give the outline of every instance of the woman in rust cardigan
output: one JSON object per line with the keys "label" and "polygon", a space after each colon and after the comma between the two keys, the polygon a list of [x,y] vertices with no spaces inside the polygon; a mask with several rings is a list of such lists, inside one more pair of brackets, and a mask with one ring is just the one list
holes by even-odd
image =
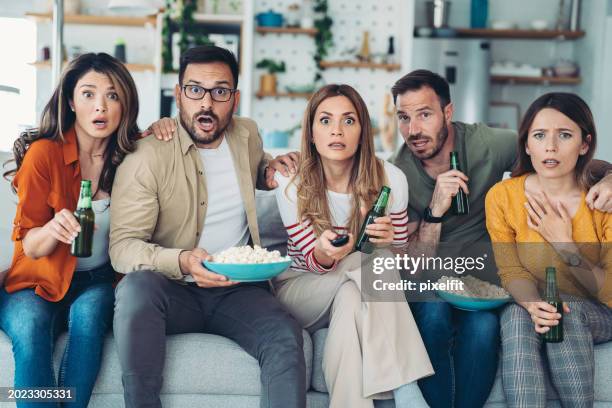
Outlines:
{"label": "woman in rust cardigan", "polygon": [[[13,151],[17,167],[4,175],[12,178],[12,184],[19,198],[12,237],[15,247],[12,264],[0,288],[0,327],[12,340],[15,363],[15,387],[74,387],[72,407],[86,407],[99,370],[105,332],[111,327],[114,299],[113,284],[114,272],[109,263],[108,245],[110,192],[116,169],[126,154],[133,150],[139,133],[136,123],[138,112],[137,92],[132,78],[121,62],[106,54],[89,53],[76,58],[65,70],[59,83],[43,112],[39,128],[23,132],[15,143]],[[81,228],[72,213],[76,207],[82,178],[92,181],[92,206],[96,214],[93,255],[88,258],[76,258],[70,255],[70,244]],[[56,382],[52,361],[54,337],[68,323],[68,339]],[[48,407],[47,401],[26,405]]]}

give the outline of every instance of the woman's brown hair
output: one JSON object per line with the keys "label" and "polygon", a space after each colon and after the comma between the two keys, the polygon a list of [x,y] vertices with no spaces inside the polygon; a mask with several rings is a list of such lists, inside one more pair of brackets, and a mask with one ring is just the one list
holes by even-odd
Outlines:
{"label": "woman's brown hair", "polygon": [[26,153],[29,146],[37,140],[46,138],[60,143],[64,143],[64,133],[74,126],[76,116],[70,107],[75,87],[79,79],[91,70],[108,76],[116,91],[122,107],[122,116],[116,132],[111,136],[104,155],[104,164],[100,176],[99,189],[110,193],[116,169],[126,155],[135,149],[135,141],[139,136],[139,130],[136,122],[139,108],[137,90],[131,75],[120,61],[105,53],[88,53],[80,56],[71,61],[64,71],[56,88],[51,98],[43,110],[39,126],[22,132],[14,143],[12,160],[17,164],[15,168],[4,173],[4,177],[9,179],[15,175],[21,166]]}
{"label": "woman's brown hair", "polygon": [[347,85],[330,84],[323,87],[314,94],[309,101],[303,119],[301,147],[301,157],[297,175],[300,179],[293,181],[297,183],[298,216],[300,220],[310,220],[316,234],[320,235],[325,229],[332,229],[331,215],[327,198],[327,189],[325,175],[320,156],[313,141],[313,126],[317,109],[324,100],[332,97],[343,96],[349,99],[355,108],[361,128],[360,143],[355,154],[349,182],[352,196],[352,207],[347,230],[356,237],[360,229],[361,219],[360,207],[371,208],[385,180],[385,174],[383,164],[375,155],[371,121],[366,104],[355,89]]}
{"label": "woman's brown hair", "polygon": [[[553,92],[541,96],[532,103],[527,110],[519,127],[518,148],[518,161],[511,175],[515,177],[528,173],[535,172],[530,156],[526,153],[526,147],[530,129],[537,114],[542,110],[548,108],[556,110],[571,119],[580,128],[581,132],[582,142],[589,144],[589,149],[584,155],[580,155],[575,166],[574,173],[577,181],[583,189],[587,189],[593,184],[594,180],[587,168],[594,155],[596,146],[597,135],[593,116],[589,107],[583,99],[573,93]],[[586,137],[590,135],[590,139]]]}

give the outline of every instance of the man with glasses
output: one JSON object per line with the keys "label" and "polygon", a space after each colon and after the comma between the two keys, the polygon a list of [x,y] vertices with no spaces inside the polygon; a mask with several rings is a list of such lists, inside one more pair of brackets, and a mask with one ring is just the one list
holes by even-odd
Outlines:
{"label": "man with glasses", "polygon": [[202,264],[212,254],[231,247],[260,243],[255,208],[255,188],[273,189],[269,160],[263,151],[256,124],[249,119],[232,116],[239,104],[238,65],[232,53],[222,48],[205,46],[190,49],[181,56],[179,81],[174,91],[179,112],[172,141],[163,142],[151,137],[139,140],[136,152],[127,156],[116,172],[111,210],[110,256],[115,270],[127,274],[116,289],[114,332],[121,365],[126,407],[161,407],[160,393],[165,355],[166,334],[201,332],[216,334],[232,339],[259,361],[261,369],[261,407],[305,407],[305,369],[301,329],[270,292],[267,282],[235,283],[206,269]]}

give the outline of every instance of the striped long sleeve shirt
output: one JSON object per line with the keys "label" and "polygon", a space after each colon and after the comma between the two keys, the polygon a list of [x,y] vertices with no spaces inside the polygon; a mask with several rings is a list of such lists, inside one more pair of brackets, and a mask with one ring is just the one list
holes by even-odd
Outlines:
{"label": "striped long sleeve shirt", "polygon": [[[291,178],[285,177],[277,172],[275,178],[279,185],[276,191],[276,198],[282,220],[288,234],[288,242],[287,246],[288,254],[292,259],[291,269],[322,274],[334,270],[336,263],[327,268],[319,263],[314,256],[314,250],[317,237],[311,224],[310,220],[299,220],[297,212],[297,191],[296,184],[291,182]],[[391,191],[391,195],[387,210],[387,214],[391,217],[394,230],[394,245],[402,245],[408,241],[408,217],[407,213],[408,199],[408,186],[406,178],[402,171],[388,162],[384,162],[384,166]],[[332,218],[333,231],[339,234],[346,234],[348,221],[350,217],[352,195],[338,193],[327,190],[327,196]]]}

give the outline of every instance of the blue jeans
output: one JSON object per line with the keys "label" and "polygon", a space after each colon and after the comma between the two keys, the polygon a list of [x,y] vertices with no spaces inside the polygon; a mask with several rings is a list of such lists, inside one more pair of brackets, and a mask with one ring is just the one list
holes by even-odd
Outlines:
{"label": "blue jeans", "polygon": [[[66,296],[60,302],[50,302],[35,294],[34,289],[25,289],[9,294],[4,288],[0,288],[0,327],[12,341],[15,364],[14,386],[18,388],[27,387],[74,387],[76,401],[64,405],[71,407],[87,407],[100,365],[104,336],[111,326],[114,300],[114,291],[112,285],[114,273],[109,264],[91,271],[76,272]],[[67,326],[68,338],[62,359],[57,382],[56,382],[52,359],[55,340],[58,333]],[[59,406],[47,402],[31,403],[18,402],[17,407],[34,407],[49,408]]]}
{"label": "blue jeans", "polygon": [[498,351],[500,346],[499,321],[497,313],[493,311],[468,312],[457,309],[445,302],[416,302],[409,304],[436,374],[418,381],[424,397],[431,408],[475,408],[484,406],[494,383],[498,360]]}

